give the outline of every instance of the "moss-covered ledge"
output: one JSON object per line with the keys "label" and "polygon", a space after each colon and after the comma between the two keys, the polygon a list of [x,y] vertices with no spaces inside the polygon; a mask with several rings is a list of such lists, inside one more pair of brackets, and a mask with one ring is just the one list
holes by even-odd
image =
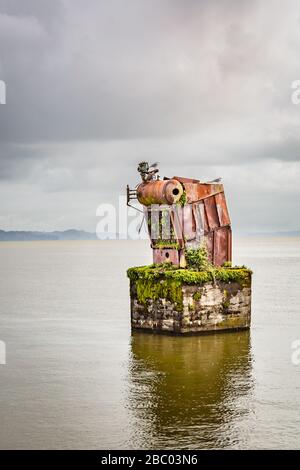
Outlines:
{"label": "moss-covered ledge", "polygon": [[146,280],[151,281],[168,279],[180,282],[181,284],[194,285],[203,284],[209,282],[221,281],[226,282],[238,282],[243,287],[251,286],[251,279],[252,271],[244,266],[240,267],[215,267],[205,271],[200,271],[178,268],[170,264],[166,265],[154,265],[132,267],[127,270],[127,275],[129,279],[134,281],[141,280]]}
{"label": "moss-covered ledge", "polygon": [[131,319],[132,327],[160,332],[164,331],[172,333],[194,333],[230,329],[249,328],[251,311],[251,281],[252,271],[244,267],[211,267],[207,270],[203,271],[188,269],[182,269],[169,264],[128,268],[127,274],[130,280],[131,306]]}

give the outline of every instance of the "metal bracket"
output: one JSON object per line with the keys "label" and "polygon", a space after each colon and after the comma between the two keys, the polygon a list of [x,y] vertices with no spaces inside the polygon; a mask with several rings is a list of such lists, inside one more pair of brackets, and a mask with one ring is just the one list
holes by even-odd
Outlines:
{"label": "metal bracket", "polygon": [[127,200],[127,206],[132,208],[139,212],[143,213],[144,215],[144,211],[137,208],[131,204],[130,205],[130,201],[135,200],[137,200],[137,193],[136,189],[130,189],[129,185],[126,186]]}

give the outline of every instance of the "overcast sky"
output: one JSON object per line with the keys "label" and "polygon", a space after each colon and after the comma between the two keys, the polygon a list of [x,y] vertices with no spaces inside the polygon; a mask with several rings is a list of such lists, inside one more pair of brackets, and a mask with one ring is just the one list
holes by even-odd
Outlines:
{"label": "overcast sky", "polygon": [[179,175],[208,180],[222,175],[234,229],[245,232],[299,229],[300,177],[300,107],[291,102],[291,83],[300,78],[300,2],[296,0],[223,0],[0,0],[0,79],[6,81],[7,103],[0,106],[0,229],[48,230],[78,228],[94,231],[97,225],[96,208],[102,202],[115,203],[127,184],[135,185],[138,180],[137,164],[140,160],[159,161],[161,175]]}

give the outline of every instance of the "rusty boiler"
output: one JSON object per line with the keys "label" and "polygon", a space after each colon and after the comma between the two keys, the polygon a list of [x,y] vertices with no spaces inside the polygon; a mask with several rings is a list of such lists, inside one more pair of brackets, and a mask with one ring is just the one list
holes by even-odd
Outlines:
{"label": "rusty boiler", "polygon": [[147,225],[153,253],[153,262],[158,264],[168,262],[182,267],[186,267],[185,256],[186,250],[199,247],[205,242],[209,255],[210,261],[216,266],[220,266],[226,262],[231,261],[232,255],[232,238],[231,225],[223,185],[217,182],[203,182],[199,180],[175,176],[171,178],[160,179],[157,173],[157,164],[149,166],[147,162],[140,162],[138,169],[141,175],[142,181],[134,190],[127,187],[127,202],[129,206],[132,199],[137,199],[142,206]]}

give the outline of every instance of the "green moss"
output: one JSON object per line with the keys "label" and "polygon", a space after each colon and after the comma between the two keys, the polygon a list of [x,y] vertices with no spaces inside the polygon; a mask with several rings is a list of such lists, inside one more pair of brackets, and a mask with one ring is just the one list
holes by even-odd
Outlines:
{"label": "green moss", "polygon": [[231,316],[227,316],[229,317],[224,320],[223,320],[217,324],[218,329],[228,329],[241,328],[245,328],[245,319],[238,315],[233,315]]}
{"label": "green moss", "polygon": [[145,305],[151,300],[165,299],[175,304],[178,311],[182,311],[183,307],[183,295],[180,282],[172,279],[159,280],[151,279],[138,279],[136,281],[137,297],[139,302]]}
{"label": "green moss", "polygon": [[227,268],[231,268],[232,266],[232,262],[231,261],[227,261],[223,263],[222,267]]}
{"label": "green moss", "polygon": [[199,301],[201,298],[201,294],[200,292],[196,292],[193,294],[193,298],[195,301]]}
{"label": "green moss", "polygon": [[193,269],[191,270],[205,271],[209,270],[213,267],[209,261],[207,246],[204,242],[199,248],[193,249],[188,249],[185,254],[188,268]]}
{"label": "green moss", "polygon": [[140,280],[152,282],[158,282],[170,280],[176,282],[177,287],[184,284],[191,285],[201,285],[207,282],[211,282],[220,281],[226,283],[237,282],[243,287],[250,287],[251,283],[251,270],[243,267],[226,268],[222,267],[218,267],[213,268],[208,271],[194,271],[187,269],[181,269],[172,265],[169,262],[162,265],[154,265],[130,268],[128,269],[127,274],[132,281],[136,281]]}
{"label": "green moss", "polygon": [[235,282],[239,283],[243,287],[251,287],[251,279],[252,271],[245,267],[239,267],[227,268],[221,267],[214,269],[214,275],[216,280],[221,281],[226,283]]}
{"label": "green moss", "polygon": [[227,311],[229,309],[230,303],[230,295],[229,293],[225,288],[223,292],[223,297],[222,306],[225,311]]}
{"label": "green moss", "polygon": [[187,200],[186,192],[184,191],[179,200],[178,203],[179,204],[182,206],[184,206],[186,204]]}
{"label": "green moss", "polygon": [[153,246],[153,248],[168,249],[174,249],[179,250],[180,248],[180,247],[179,243],[175,242],[173,242],[166,240],[158,240]]}

